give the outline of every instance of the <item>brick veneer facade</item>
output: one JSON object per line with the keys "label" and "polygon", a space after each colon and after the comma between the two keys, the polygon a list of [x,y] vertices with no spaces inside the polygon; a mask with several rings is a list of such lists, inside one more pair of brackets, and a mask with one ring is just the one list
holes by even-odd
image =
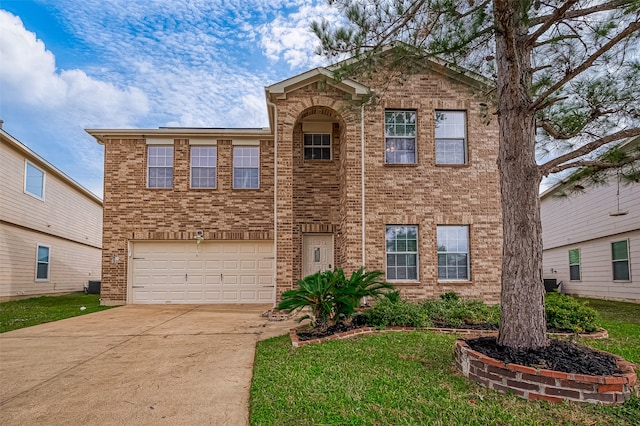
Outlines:
{"label": "brick veneer facade", "polygon": [[[231,130],[228,135],[212,130],[208,137],[216,139],[217,149],[217,189],[193,190],[189,186],[189,129],[172,129],[165,132],[174,142],[174,184],[172,189],[146,189],[146,151],[148,135],[133,131],[126,137],[111,135],[96,136],[105,147],[105,170],[102,298],[105,305],[126,303],[128,279],[127,252],[130,240],[193,240],[195,229],[204,229],[206,240],[273,240],[277,234],[276,297],[292,287],[302,274],[302,238],[305,233],[326,233],[334,236],[334,265],[350,272],[365,264],[366,268],[386,270],[385,225],[416,225],[418,229],[419,281],[395,283],[406,298],[423,300],[449,291],[495,303],[499,298],[502,234],[499,184],[497,167],[498,133],[495,121],[487,125],[480,117],[484,99],[473,93],[469,85],[444,72],[427,68],[421,73],[407,76],[403,84],[387,82],[375,106],[355,107],[339,84],[330,85],[322,75],[287,89],[285,95],[271,96],[267,87],[267,97],[275,106],[269,134],[256,130],[255,139],[260,140],[260,190],[232,190],[232,144],[237,138]],[[466,281],[437,281],[436,225],[469,225],[470,280]],[[414,109],[417,114],[416,165],[389,165],[384,163],[384,109]],[[467,164],[460,166],[435,166],[435,110],[459,110],[467,112]],[[304,161],[301,128],[305,122],[319,120],[331,123],[332,159],[328,161]],[[277,227],[274,234],[274,186],[276,190]],[[362,194],[362,146],[364,142],[364,198]],[[277,176],[274,180],[274,156],[277,150]],[[207,137],[207,130],[201,129],[197,137]],[[368,81],[369,86],[375,90],[377,83]]]}

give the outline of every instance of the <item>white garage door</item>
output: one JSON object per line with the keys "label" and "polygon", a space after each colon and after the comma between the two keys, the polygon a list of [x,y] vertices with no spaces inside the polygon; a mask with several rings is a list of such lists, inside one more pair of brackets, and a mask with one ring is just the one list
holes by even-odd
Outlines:
{"label": "white garage door", "polygon": [[132,304],[154,304],[165,303],[188,304],[223,303],[273,303],[273,243],[266,241],[220,242],[203,242],[199,244],[192,242],[136,242],[132,244],[133,251],[132,262]]}

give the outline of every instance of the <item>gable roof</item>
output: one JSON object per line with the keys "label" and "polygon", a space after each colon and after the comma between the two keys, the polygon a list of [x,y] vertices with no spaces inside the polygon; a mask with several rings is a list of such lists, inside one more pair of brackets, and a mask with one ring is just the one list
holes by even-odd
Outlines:
{"label": "gable roof", "polygon": [[101,206],[103,205],[102,199],[80,184],[43,158],[17,139],[0,127],[0,140],[21,154],[26,158],[35,163],[57,177],[65,183],[85,196]]}
{"label": "gable roof", "polygon": [[[540,195],[540,201],[554,194],[558,191],[562,189],[569,181],[571,177],[581,172],[585,168],[579,168],[564,178],[559,182],[550,187],[544,191]],[[615,145],[624,150],[631,149],[637,146],[640,146],[640,137],[632,137],[619,142]]]}
{"label": "gable roof", "polygon": [[277,99],[285,99],[288,92],[292,91],[318,81],[328,84],[351,95],[353,100],[357,100],[371,93],[371,89],[351,79],[346,79],[338,81],[334,78],[333,72],[325,68],[318,67],[269,86],[265,87],[265,92],[268,100],[272,102]]}

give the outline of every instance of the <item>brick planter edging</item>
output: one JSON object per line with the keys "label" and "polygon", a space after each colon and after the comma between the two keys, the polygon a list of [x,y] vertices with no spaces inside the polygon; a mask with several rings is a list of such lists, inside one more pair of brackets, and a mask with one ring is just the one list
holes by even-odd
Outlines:
{"label": "brick planter edging", "polygon": [[609,405],[622,403],[639,392],[635,370],[635,365],[613,354],[617,361],[617,366],[623,373],[618,375],[610,376],[594,376],[579,374],[573,374],[506,363],[489,357],[471,349],[462,339],[456,341],[455,354],[456,366],[465,376],[481,385],[503,393],[511,392],[520,397],[531,400],[542,400],[552,402],[570,401]]}
{"label": "brick planter edging", "polygon": [[[364,327],[344,332],[338,333],[325,337],[303,341],[298,338],[297,332],[302,329],[306,328],[306,326],[301,326],[296,328],[290,329],[290,338],[294,348],[300,347],[309,344],[319,343],[329,340],[339,340],[352,337],[358,335],[382,332],[405,331],[430,331],[442,333],[461,334],[478,337],[483,336],[498,336],[498,330],[480,330],[468,329],[446,328],[427,328],[400,326],[389,326],[383,329],[371,327]],[[608,333],[605,329],[598,332],[590,334],[579,334],[580,337],[599,339],[608,338]],[[571,337],[575,334],[565,333],[547,333],[551,336],[558,337]]]}

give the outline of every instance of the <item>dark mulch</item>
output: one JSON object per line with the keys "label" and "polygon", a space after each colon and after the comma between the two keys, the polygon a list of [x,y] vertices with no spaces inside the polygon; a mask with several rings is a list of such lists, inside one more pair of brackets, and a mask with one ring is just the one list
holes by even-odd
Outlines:
{"label": "dark mulch", "polygon": [[466,340],[467,344],[474,350],[495,359],[508,363],[512,363],[537,368],[541,368],[568,373],[574,373],[599,376],[617,374],[621,373],[616,364],[616,359],[612,355],[600,352],[590,348],[578,345],[572,342],[554,339],[550,339],[547,347],[532,351],[515,350],[498,345],[495,337],[482,337]]}
{"label": "dark mulch", "polygon": [[363,324],[355,322],[351,322],[347,323],[342,323],[337,325],[333,325],[325,328],[310,328],[303,330],[298,331],[297,334],[299,341],[304,341],[326,337],[330,336],[334,334],[343,332],[363,327]]}

